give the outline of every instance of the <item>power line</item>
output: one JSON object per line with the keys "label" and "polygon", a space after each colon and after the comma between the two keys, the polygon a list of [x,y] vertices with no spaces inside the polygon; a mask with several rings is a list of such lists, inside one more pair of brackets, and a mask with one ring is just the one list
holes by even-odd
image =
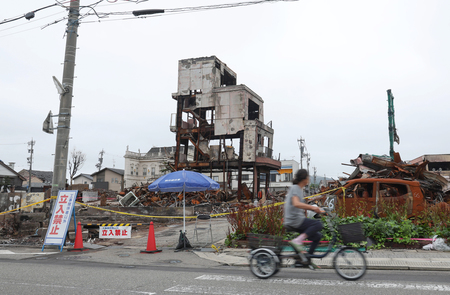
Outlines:
{"label": "power line", "polygon": [[0,144],[1,145],[19,145],[28,144],[26,143],[12,143],[8,144]]}
{"label": "power line", "polygon": [[27,18],[25,19],[29,20],[35,17],[35,12],[49,8],[54,6],[58,6],[60,4],[58,3],[54,3],[54,4],[39,8],[31,11],[23,15],[9,19],[6,19],[1,22],[0,21],[0,25],[14,21],[18,20],[22,18]]}
{"label": "power line", "polygon": [[[26,18],[29,20],[34,17],[34,13],[41,10],[51,7],[55,6],[59,6],[67,10],[70,7],[63,5],[65,4],[73,2],[74,0],[63,1],[59,1],[55,0],[57,3],[36,9],[29,13],[32,18]],[[4,35],[0,36],[0,38],[13,35],[31,30],[39,28],[43,29],[49,26],[60,22],[67,19],[67,17],[63,17],[63,18],[56,20],[49,24],[37,26],[32,28],[27,29]],[[28,22],[10,27],[0,30],[0,32],[12,29],[21,26],[27,25],[40,20],[54,16],[59,14],[66,13],[63,11],[36,19],[32,20]],[[24,15],[5,20],[2,22],[0,22],[0,25],[6,23],[16,20],[18,20],[26,16],[27,14]],[[91,8],[95,6],[104,1],[105,0],[99,0],[92,4],[85,6],[81,6],[81,8]]]}
{"label": "power line", "polygon": [[[32,20],[28,22],[20,24],[3,29],[0,30],[0,32],[6,31],[8,30],[22,26],[28,25],[29,24],[34,23],[42,19],[48,18],[56,15],[66,13],[62,11],[57,13],[56,13],[43,17],[39,19]],[[32,29],[38,28],[38,27],[42,27],[41,25],[37,27],[34,27]],[[25,30],[24,30],[22,31],[27,31]],[[18,32],[23,32],[21,31],[20,31]],[[29,30],[28,28],[27,30]]]}
{"label": "power line", "polygon": [[[142,18],[155,17],[196,12],[208,10],[213,10],[231,8],[263,4],[279,2],[295,2],[300,0],[262,0],[211,5],[207,5],[192,7],[182,7],[178,8],[164,9],[164,14],[143,15],[137,17],[133,16],[133,11],[115,12],[97,12],[95,9],[96,6],[102,7],[107,6],[134,3],[139,4],[143,2],[147,2],[149,0],[120,0],[123,2],[117,3],[119,0],[106,0],[109,4],[98,5],[101,3],[105,1],[105,0],[100,0],[92,4],[85,6],[80,6],[80,10],[84,8],[90,8],[89,12],[86,13],[80,16],[79,20],[84,19],[89,16],[97,16],[98,20],[94,21],[81,21],[84,23],[92,23],[102,21],[115,21],[137,19]],[[59,6],[68,9],[64,4],[72,2],[73,0],[64,1],[64,2],[55,0],[57,3],[39,8],[30,12],[27,14],[4,20],[0,25],[20,19],[24,17],[30,19],[34,17],[34,12],[36,12],[54,6]],[[56,24],[67,19],[67,16],[42,26],[38,26],[42,29],[54,24]],[[34,27],[28,29],[0,36],[0,38],[17,34],[38,28],[39,27]],[[110,16],[131,16],[117,19],[104,19]],[[0,30],[0,32],[8,30],[25,24],[19,25]],[[55,14],[41,18],[40,19],[46,18],[63,12],[60,12]]]}
{"label": "power line", "polygon": [[[209,10],[213,10],[231,8],[249,6],[254,5],[271,3],[280,2],[294,2],[299,0],[260,0],[256,1],[242,2],[233,3],[212,5],[208,5],[192,7],[185,7],[168,9],[164,9],[164,14],[145,15],[137,17],[127,17],[119,19],[114,19],[102,20],[105,21],[109,21],[126,20],[139,18],[156,17],[174,14],[188,13]],[[125,11],[121,12],[99,12],[94,14],[90,13],[88,14],[89,16],[96,15],[100,19],[102,19],[111,16],[115,16],[119,15],[123,16],[128,15],[133,15],[133,11]],[[99,22],[97,21],[85,21],[85,23]],[[139,4],[139,1],[135,2]]]}

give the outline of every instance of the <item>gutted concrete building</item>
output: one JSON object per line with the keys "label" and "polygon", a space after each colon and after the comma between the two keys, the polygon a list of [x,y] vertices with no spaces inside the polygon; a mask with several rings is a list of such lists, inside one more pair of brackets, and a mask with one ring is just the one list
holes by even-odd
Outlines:
{"label": "gutted concrete building", "polygon": [[[211,173],[221,171],[224,175],[224,188],[230,185],[232,171],[238,171],[238,193],[241,193],[242,174],[243,170],[253,171],[253,195],[259,191],[261,174],[266,174],[265,181],[268,188],[270,170],[280,170],[281,163],[273,158],[272,148],[274,132],[271,122],[264,124],[264,102],[262,98],[245,85],[237,85],[237,75],[224,63],[214,56],[208,57],[180,60],[178,66],[178,91],[172,94],[172,98],[177,101],[177,112],[172,114],[170,130],[176,134],[175,170],[188,169]],[[192,161],[188,160],[187,154],[181,151],[188,151],[190,146],[194,146],[194,156]]]}
{"label": "gutted concrete building", "polygon": [[425,170],[436,173],[444,177],[448,180],[450,180],[450,154],[431,154],[429,155],[423,155],[414,159],[409,162],[411,164],[419,164],[419,165],[427,161],[428,163]]}

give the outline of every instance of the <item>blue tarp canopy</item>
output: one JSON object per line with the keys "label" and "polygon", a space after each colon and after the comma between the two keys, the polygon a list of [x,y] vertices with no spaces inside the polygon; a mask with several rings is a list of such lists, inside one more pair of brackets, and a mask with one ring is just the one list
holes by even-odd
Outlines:
{"label": "blue tarp canopy", "polygon": [[192,171],[183,170],[170,173],[159,178],[147,187],[150,191],[161,192],[183,192],[183,230],[184,234],[186,233],[185,226],[185,192],[190,192],[210,190],[215,190],[220,188],[220,186],[217,182],[206,176],[200,173]]}
{"label": "blue tarp canopy", "polygon": [[147,187],[150,191],[171,192],[190,192],[210,190],[214,190],[219,189],[220,185],[216,182],[210,178],[200,173],[192,171],[183,170],[170,173],[159,178]]}

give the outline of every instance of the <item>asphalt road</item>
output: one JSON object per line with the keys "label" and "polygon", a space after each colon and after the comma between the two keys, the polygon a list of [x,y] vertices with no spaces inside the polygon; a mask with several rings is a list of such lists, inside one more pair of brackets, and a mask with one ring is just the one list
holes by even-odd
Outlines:
{"label": "asphalt road", "polygon": [[[111,264],[84,260],[79,255],[57,255],[33,257],[18,260],[0,259],[0,294],[31,294],[35,295],[46,294],[90,294],[94,295],[107,294],[235,294],[243,295],[264,294],[272,295],[285,294],[439,294],[450,293],[450,276],[448,272],[392,271],[370,271],[359,281],[349,282],[342,279],[332,270],[311,271],[304,269],[283,268],[276,276],[267,280],[260,280],[254,277],[246,267],[232,267],[198,263],[185,265],[181,260],[172,260],[146,265]],[[186,252],[180,255],[190,255]]]}

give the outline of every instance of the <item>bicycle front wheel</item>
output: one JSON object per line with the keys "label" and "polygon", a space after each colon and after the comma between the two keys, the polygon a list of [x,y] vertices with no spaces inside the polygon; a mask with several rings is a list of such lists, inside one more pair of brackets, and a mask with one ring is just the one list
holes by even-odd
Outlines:
{"label": "bicycle front wheel", "polygon": [[355,248],[351,247],[345,247],[338,250],[335,255],[333,259],[333,266],[338,275],[347,280],[351,280],[351,281],[360,279],[365,273],[367,268],[366,260],[362,253]]}

